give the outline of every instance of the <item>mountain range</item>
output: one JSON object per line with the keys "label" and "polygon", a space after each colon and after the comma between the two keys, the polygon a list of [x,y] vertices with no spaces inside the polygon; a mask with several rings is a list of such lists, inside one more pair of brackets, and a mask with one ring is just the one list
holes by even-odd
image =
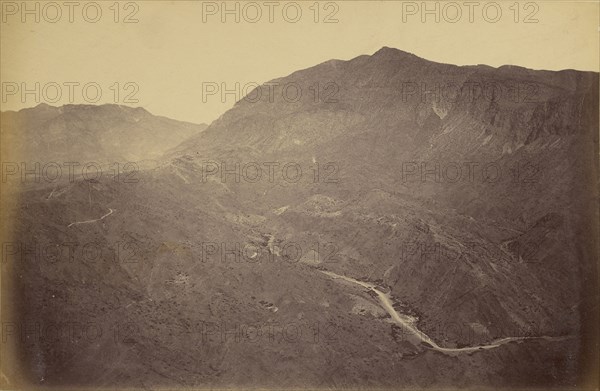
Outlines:
{"label": "mountain range", "polygon": [[[63,331],[68,320],[103,331],[93,337],[15,338],[13,349],[20,355],[23,380],[36,384],[91,386],[322,387],[535,387],[574,387],[586,377],[597,331],[598,143],[598,72],[542,71],[512,66],[458,66],[432,62],[386,46],[375,53],[346,61],[331,60],[260,85],[207,127],[153,116],[141,107],[68,105],[58,108],[45,105],[2,115],[2,161],[156,161],[134,173],[134,181],[77,177],[69,181],[3,186],[3,216],[7,261],[3,263],[3,314],[11,312],[16,325],[52,325]],[[415,343],[377,298],[376,291],[388,295],[403,319],[444,349],[457,349],[452,355],[427,343]],[[516,341],[477,350],[504,338]],[[357,286],[352,280],[374,285],[376,290]]]}

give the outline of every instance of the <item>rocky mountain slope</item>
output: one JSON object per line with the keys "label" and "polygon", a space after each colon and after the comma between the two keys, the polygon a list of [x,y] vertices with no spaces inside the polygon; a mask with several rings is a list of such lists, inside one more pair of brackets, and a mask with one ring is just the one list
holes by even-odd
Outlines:
{"label": "rocky mountain slope", "polygon": [[[263,86],[261,99],[243,99],[199,136],[188,139],[176,149],[201,171],[211,160],[225,163],[258,161],[295,162],[308,169],[309,183],[294,184],[241,181],[235,193],[266,211],[286,207],[285,212],[273,219],[289,237],[325,231],[344,253],[343,269],[359,276],[368,270],[372,277],[384,278],[395,294],[442,323],[452,319],[476,324],[484,317],[488,324],[505,321],[520,327],[533,323],[542,329],[566,332],[578,330],[577,304],[581,302],[581,281],[595,264],[594,239],[583,233],[595,224],[597,173],[598,75],[590,72],[564,71],[558,72],[534,71],[518,67],[456,66],[434,63],[395,49],[383,48],[371,56],[363,56],[347,61],[330,61],[270,82],[274,89]],[[547,220],[554,221],[524,254],[504,250],[504,243],[527,237]],[[314,181],[314,167],[333,162],[336,182]],[[420,253],[439,247],[463,258],[460,262]],[[473,302],[458,309],[444,304],[464,294]],[[401,247],[410,247],[415,256],[398,259]],[[493,292],[488,303],[477,300],[482,290]],[[295,102],[289,88],[305,92]],[[328,100],[324,86],[335,92]],[[313,91],[321,88],[318,100]]]}

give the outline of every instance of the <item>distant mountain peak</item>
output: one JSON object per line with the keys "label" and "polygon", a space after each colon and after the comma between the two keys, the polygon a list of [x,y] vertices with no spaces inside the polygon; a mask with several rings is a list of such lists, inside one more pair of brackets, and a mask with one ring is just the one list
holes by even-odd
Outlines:
{"label": "distant mountain peak", "polygon": [[410,58],[414,59],[419,58],[419,57],[413,54],[396,48],[392,48],[387,46],[383,46],[382,48],[375,52],[372,56],[375,57],[385,57],[406,58]]}
{"label": "distant mountain peak", "polygon": [[15,148],[27,155],[10,155],[16,158],[37,159],[37,161],[96,161],[100,162],[135,161],[146,159],[155,159],[163,155],[168,149],[176,146],[189,137],[203,131],[206,125],[178,121],[152,114],[142,107],[132,107],[114,104],[93,105],[89,104],[66,104],[56,108],[44,103],[36,106],[9,113],[2,117],[2,145],[25,145],[27,149]]}

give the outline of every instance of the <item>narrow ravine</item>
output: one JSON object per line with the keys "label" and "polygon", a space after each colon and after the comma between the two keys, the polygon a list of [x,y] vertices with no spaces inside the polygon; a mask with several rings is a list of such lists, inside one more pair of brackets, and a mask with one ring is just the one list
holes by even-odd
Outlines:
{"label": "narrow ravine", "polygon": [[321,270],[321,272],[335,279],[339,279],[356,284],[373,291],[376,293],[383,307],[390,315],[396,324],[400,325],[403,329],[409,332],[412,341],[418,343],[422,342],[427,344],[434,350],[450,355],[454,355],[462,353],[470,353],[475,351],[492,349],[508,343],[534,339],[541,339],[555,341],[573,338],[573,336],[563,336],[559,337],[543,336],[515,337],[505,337],[484,345],[479,345],[471,347],[449,348],[440,346],[429,337],[413,325],[402,318],[395,309],[389,294],[382,292],[374,285],[370,283],[361,281],[334,273],[330,271]]}
{"label": "narrow ravine", "polygon": [[89,220],[85,221],[77,222],[70,223],[67,227],[67,228],[73,226],[73,225],[84,224],[94,223],[94,222],[102,220],[113,213],[114,211],[113,209],[109,208],[109,212],[97,219]]}

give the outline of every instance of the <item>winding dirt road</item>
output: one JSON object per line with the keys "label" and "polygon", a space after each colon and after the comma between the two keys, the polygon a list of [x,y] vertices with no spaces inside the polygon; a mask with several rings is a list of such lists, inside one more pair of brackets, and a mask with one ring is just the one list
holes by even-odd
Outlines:
{"label": "winding dirt road", "polygon": [[380,291],[375,285],[366,282],[360,281],[328,271],[321,270],[321,272],[335,279],[339,279],[356,284],[373,291],[376,293],[383,307],[391,316],[394,322],[410,333],[412,342],[423,342],[427,344],[434,350],[450,355],[454,355],[462,353],[468,353],[476,351],[492,349],[508,343],[534,339],[555,340],[561,340],[573,338],[573,336],[552,337],[548,336],[512,337],[507,337],[495,340],[488,344],[470,347],[454,348],[448,348],[440,346],[424,333],[402,318],[394,308],[393,303],[389,295]]}

